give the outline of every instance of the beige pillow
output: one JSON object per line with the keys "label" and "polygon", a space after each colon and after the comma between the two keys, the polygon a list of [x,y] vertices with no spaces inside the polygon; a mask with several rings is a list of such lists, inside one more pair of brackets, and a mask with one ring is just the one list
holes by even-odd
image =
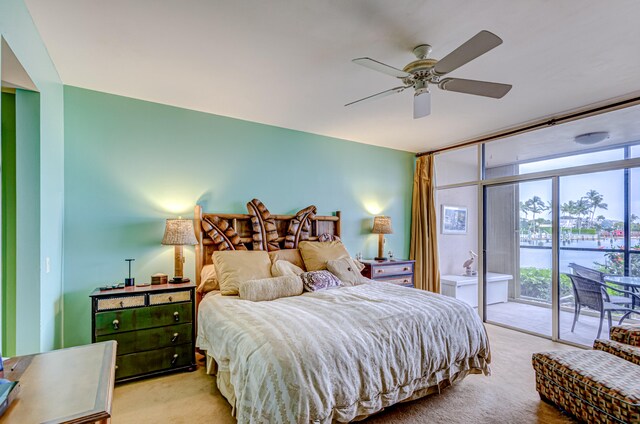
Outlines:
{"label": "beige pillow", "polygon": [[341,241],[319,242],[313,242],[305,241],[299,243],[299,249],[307,271],[326,270],[328,260],[335,260],[349,257],[349,254],[345,248]]}
{"label": "beige pillow", "polygon": [[201,273],[201,282],[197,289],[198,292],[205,294],[211,291],[215,290],[219,290],[219,284],[216,272],[215,266],[211,264],[212,265],[206,265],[202,268]]}
{"label": "beige pillow", "polygon": [[291,275],[299,275],[305,272],[302,268],[288,261],[284,260],[278,260],[271,266],[271,273],[273,277],[277,277]]}
{"label": "beige pillow", "polygon": [[302,294],[303,290],[303,283],[300,277],[293,275],[261,279],[250,280],[241,282],[239,286],[239,295],[240,299],[255,301],[266,301],[273,300],[284,297],[295,296]]}
{"label": "beige pillow", "polygon": [[274,265],[278,260],[283,260],[292,263],[298,267],[306,270],[302,257],[298,249],[281,249],[283,250],[273,251],[269,252],[269,257]]}
{"label": "beige pillow", "polygon": [[271,263],[267,251],[242,251],[238,250],[232,251],[229,250],[225,251],[216,251],[213,255],[213,259],[222,295],[237,295],[239,286],[241,282],[251,280],[267,278],[271,277]]}
{"label": "beige pillow", "polygon": [[327,263],[327,267],[330,272],[336,276],[343,282],[345,286],[352,286],[369,283],[371,281],[362,275],[359,266],[360,263],[350,257],[328,261]]}

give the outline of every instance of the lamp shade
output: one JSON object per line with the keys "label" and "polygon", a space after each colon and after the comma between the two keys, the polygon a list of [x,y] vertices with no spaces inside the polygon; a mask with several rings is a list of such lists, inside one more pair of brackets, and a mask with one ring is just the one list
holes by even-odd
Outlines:
{"label": "lamp shade", "polygon": [[196,245],[197,243],[192,220],[186,219],[167,219],[164,236],[162,242],[163,245]]}
{"label": "lamp shade", "polygon": [[372,232],[374,234],[389,234],[393,233],[391,219],[389,216],[375,216],[374,220]]}

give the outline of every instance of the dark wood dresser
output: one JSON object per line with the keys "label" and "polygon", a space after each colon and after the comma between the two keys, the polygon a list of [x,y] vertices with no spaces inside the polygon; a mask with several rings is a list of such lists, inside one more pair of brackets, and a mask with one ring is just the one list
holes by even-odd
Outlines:
{"label": "dark wood dresser", "polygon": [[115,377],[118,382],[180,370],[192,370],[196,368],[195,357],[195,284],[191,283],[168,284],[126,288],[102,291],[96,290],[90,295],[92,303],[92,343],[113,340],[117,342],[116,370]]}
{"label": "dark wood dresser", "polygon": [[414,260],[388,260],[384,261],[370,260],[363,260],[362,263],[366,266],[362,271],[362,275],[366,277],[377,281],[381,281],[408,287],[414,287]]}

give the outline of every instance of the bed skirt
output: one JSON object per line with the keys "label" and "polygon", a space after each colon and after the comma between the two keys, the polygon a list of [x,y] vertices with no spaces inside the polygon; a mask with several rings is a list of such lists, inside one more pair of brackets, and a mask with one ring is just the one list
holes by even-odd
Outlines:
{"label": "bed skirt", "polygon": [[[435,378],[440,383],[430,385],[425,387],[415,388],[411,391],[408,387],[416,384],[402,386],[393,391],[394,396],[389,396],[393,393],[381,394],[380,397],[385,397],[387,401],[382,400],[380,408],[369,413],[356,416],[352,421],[361,421],[384,410],[384,409],[397,403],[408,402],[439,393],[446,388],[472,374],[489,374],[487,371],[487,365],[483,358],[476,358],[482,365],[470,363],[477,361],[468,361],[468,366],[461,366],[457,364],[453,364],[449,369],[439,371],[433,374],[440,374],[439,379],[437,375],[426,376],[421,379],[423,381],[431,381]],[[230,379],[230,372],[227,370],[220,370],[219,366],[214,358],[207,354],[206,357],[206,371],[208,375],[212,375],[216,377],[216,384],[220,392],[232,407],[232,416],[236,417],[236,398],[234,388]],[[361,400],[360,403],[372,403],[374,400]],[[396,397],[396,400],[388,403],[390,397]]]}

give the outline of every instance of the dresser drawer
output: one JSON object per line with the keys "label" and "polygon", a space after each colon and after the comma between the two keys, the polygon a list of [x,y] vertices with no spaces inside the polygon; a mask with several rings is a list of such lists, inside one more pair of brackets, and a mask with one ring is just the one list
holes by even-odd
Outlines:
{"label": "dresser drawer", "polygon": [[413,268],[412,264],[397,264],[399,265],[392,264],[394,265],[374,266],[372,268],[372,278],[375,279],[383,278],[383,276],[402,275],[409,275],[413,274]]}
{"label": "dresser drawer", "polygon": [[109,310],[122,309],[145,306],[145,294],[140,295],[119,297],[105,298],[98,299],[96,308],[98,312],[99,311]]}
{"label": "dresser drawer", "polygon": [[95,313],[95,337],[108,334],[122,333],[128,331],[172,325],[192,322],[192,302],[153,306],[102,312]]}
{"label": "dresser drawer", "polygon": [[191,344],[184,344],[173,347],[170,347],[149,351],[116,356],[116,380],[159,371],[189,366],[194,362],[194,354]]}
{"label": "dresser drawer", "polygon": [[380,279],[375,281],[377,281],[384,282],[403,286],[412,287],[414,286],[413,281],[413,277],[412,275],[408,275],[408,276],[385,279]]}
{"label": "dresser drawer", "polygon": [[192,323],[147,329],[143,330],[112,334],[96,337],[96,342],[111,340],[117,341],[117,354],[120,355],[168,347],[191,342],[193,337]]}
{"label": "dresser drawer", "polygon": [[191,291],[177,291],[175,292],[169,292],[154,294],[149,294],[149,305],[154,305],[174,303],[191,301]]}

